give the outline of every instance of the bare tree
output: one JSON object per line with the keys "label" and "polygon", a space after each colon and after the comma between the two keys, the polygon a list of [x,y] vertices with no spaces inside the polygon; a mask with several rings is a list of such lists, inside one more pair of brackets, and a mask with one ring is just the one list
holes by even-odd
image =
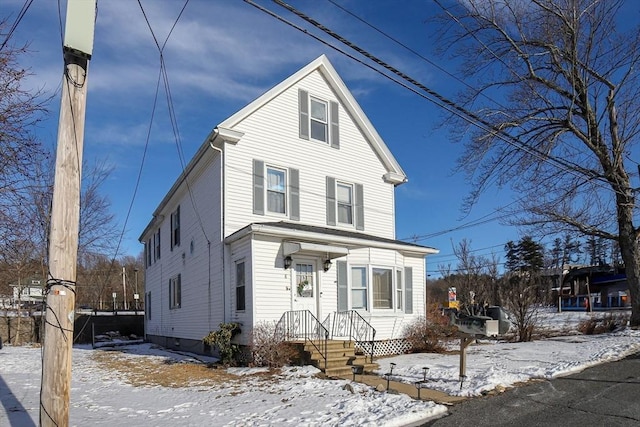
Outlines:
{"label": "bare tree", "polygon": [[538,305],[539,299],[538,292],[539,280],[537,274],[517,272],[518,273],[508,273],[503,279],[504,283],[500,288],[500,297],[503,302],[505,307],[510,314],[511,319],[516,329],[518,341],[522,342],[531,341],[534,330],[538,324]]}
{"label": "bare tree", "polygon": [[[27,53],[27,46],[16,47],[8,43],[0,52],[0,206],[4,202],[4,194],[14,191],[22,186],[30,172],[34,156],[41,152],[41,145],[34,135],[33,130],[46,113],[46,104],[49,100],[42,92],[25,90],[22,83],[29,74],[29,70],[21,67],[18,62],[18,58]],[[0,20],[0,33],[8,26],[6,20]]]}
{"label": "bare tree", "polygon": [[475,314],[475,309],[487,305],[498,304],[497,282],[498,284],[498,258],[494,255],[490,258],[474,255],[471,246],[471,242],[464,238],[458,245],[453,247],[453,251],[458,261],[457,267],[454,274],[451,273],[451,267],[440,266],[440,271],[449,287],[455,287],[457,292],[457,297],[460,304],[460,308],[470,314]]}
{"label": "bare tree", "polygon": [[[458,161],[476,185],[467,202],[467,209],[490,184],[507,185],[524,196],[513,214],[513,224],[529,227],[539,235],[569,232],[617,241],[626,270],[632,305],[631,326],[640,327],[640,257],[639,230],[633,221],[636,210],[636,191],[631,182],[637,164],[628,157],[638,142],[640,126],[640,75],[637,71],[640,60],[640,28],[635,22],[629,31],[623,33],[618,26],[625,2],[613,0],[533,0],[529,1],[467,0],[444,12],[446,37],[462,60],[465,77],[478,88],[461,95],[460,101],[481,125],[467,143],[465,153]],[[454,129],[462,129],[459,121],[453,120]]]}

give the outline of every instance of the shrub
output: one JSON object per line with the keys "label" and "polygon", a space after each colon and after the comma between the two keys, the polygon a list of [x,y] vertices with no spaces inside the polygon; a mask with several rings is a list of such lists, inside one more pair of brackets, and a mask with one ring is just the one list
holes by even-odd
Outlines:
{"label": "shrub", "polygon": [[608,313],[601,317],[594,316],[579,323],[577,329],[582,333],[586,335],[609,333],[625,328],[628,322],[629,316],[624,314],[618,314]]}
{"label": "shrub", "polygon": [[300,354],[298,348],[294,345],[284,341],[275,334],[276,328],[276,322],[260,322],[255,325],[252,332],[251,341],[251,350],[254,366],[266,366],[272,368],[282,367],[289,364],[293,361],[300,358]]}
{"label": "shrub", "polygon": [[457,328],[449,325],[449,318],[442,315],[438,310],[433,310],[428,313],[427,318],[421,317],[408,325],[404,329],[404,338],[410,345],[409,352],[445,352],[444,341],[455,334]]}
{"label": "shrub", "polygon": [[219,324],[219,330],[210,332],[207,336],[203,338],[203,342],[208,345],[215,347],[218,351],[222,364],[227,365],[234,365],[236,361],[236,356],[239,352],[239,346],[231,342],[234,336],[241,332],[239,323],[229,322],[231,323],[223,323]]}

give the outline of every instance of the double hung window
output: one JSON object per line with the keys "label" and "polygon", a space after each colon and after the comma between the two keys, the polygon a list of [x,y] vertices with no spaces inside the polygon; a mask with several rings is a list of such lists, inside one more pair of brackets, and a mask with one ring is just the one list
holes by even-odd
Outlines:
{"label": "double hung window", "polygon": [[341,183],[337,183],[337,215],[338,223],[352,225],[353,223],[353,186],[349,184]]}
{"label": "double hung window", "polygon": [[367,310],[368,308],[367,276],[367,267],[353,267],[351,270],[351,303],[352,309],[358,309]]}
{"label": "double hung window", "polygon": [[181,275],[179,274],[169,279],[169,301],[170,309],[176,309],[181,307]]}
{"label": "double hung window", "polygon": [[245,301],[245,265],[244,261],[236,263],[236,311],[244,311],[246,308]]}
{"label": "double hung window", "polygon": [[267,211],[273,213],[286,214],[286,192],[287,188],[286,175],[286,170],[271,167],[267,167]]}
{"label": "double hung window", "polygon": [[312,97],[310,99],[310,124],[311,138],[319,141],[326,142],[328,141],[328,124],[327,103]]}
{"label": "double hung window", "polygon": [[171,213],[171,250],[175,247],[180,246],[180,206],[178,206],[175,212]]}

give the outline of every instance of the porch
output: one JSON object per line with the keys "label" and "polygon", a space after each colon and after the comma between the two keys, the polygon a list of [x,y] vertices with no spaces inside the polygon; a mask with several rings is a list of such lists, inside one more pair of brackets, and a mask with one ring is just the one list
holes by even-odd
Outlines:
{"label": "porch", "polygon": [[310,310],[285,311],[276,327],[276,338],[299,346],[306,356],[305,362],[309,363],[323,371],[328,376],[342,376],[352,374],[354,368],[360,373],[377,369],[378,365],[374,363],[376,330],[355,310],[330,313],[321,323]]}

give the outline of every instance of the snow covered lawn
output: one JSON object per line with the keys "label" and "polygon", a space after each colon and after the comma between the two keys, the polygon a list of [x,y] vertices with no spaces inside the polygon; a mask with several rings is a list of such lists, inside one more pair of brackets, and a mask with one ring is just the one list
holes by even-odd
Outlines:
{"label": "snow covered lawn", "polygon": [[[371,387],[344,380],[326,380],[316,377],[317,369],[310,367],[293,367],[272,374],[262,369],[236,368],[227,370],[210,368],[202,357],[166,351],[146,343],[109,350],[76,345],[73,351],[73,372],[70,416],[72,425],[198,426],[206,425],[261,426],[269,425],[316,426],[403,426],[443,415],[447,409],[442,405],[414,400],[405,395],[374,391]],[[570,335],[526,343],[482,341],[467,348],[467,377],[461,387],[459,379],[459,355],[415,354],[378,359],[380,374],[387,372],[391,362],[395,363],[394,380],[412,383],[423,378],[423,367],[429,367],[430,387],[454,395],[475,396],[536,378],[550,378],[577,372],[595,364],[617,360],[640,350],[640,332],[628,329],[614,334],[586,336]],[[41,359],[41,348],[5,346],[0,352],[0,426],[33,426],[38,425]],[[553,315],[555,324],[570,328],[587,313],[563,313]],[[353,392],[344,386],[351,383]]]}

